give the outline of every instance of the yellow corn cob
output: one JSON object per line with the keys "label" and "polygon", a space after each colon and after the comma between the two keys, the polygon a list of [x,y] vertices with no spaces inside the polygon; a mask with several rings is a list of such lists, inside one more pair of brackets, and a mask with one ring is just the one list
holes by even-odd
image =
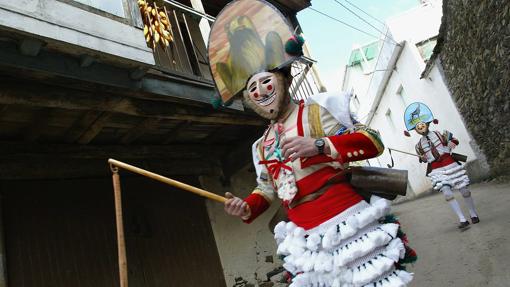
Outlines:
{"label": "yellow corn cob", "polygon": [[170,36],[171,36],[169,32],[165,31],[164,30],[162,34],[165,39],[170,40]]}
{"label": "yellow corn cob", "polygon": [[158,43],[160,39],[160,36],[158,32],[155,32],[154,35],[154,39],[156,43]]}
{"label": "yellow corn cob", "polygon": [[144,31],[143,29],[144,33],[144,36],[147,36],[149,32],[147,31],[149,30],[147,25],[144,25]]}
{"label": "yellow corn cob", "polygon": [[159,29],[158,31],[160,35],[163,35],[166,31],[163,25],[161,25],[160,24]]}

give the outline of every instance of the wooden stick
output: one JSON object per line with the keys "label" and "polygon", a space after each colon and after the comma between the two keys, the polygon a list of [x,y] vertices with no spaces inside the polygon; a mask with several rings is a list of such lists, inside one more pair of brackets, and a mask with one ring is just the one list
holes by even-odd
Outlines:
{"label": "wooden stick", "polygon": [[419,155],[403,151],[398,150],[391,148],[387,148],[390,150],[406,154],[414,156],[419,157]]}
{"label": "wooden stick", "polygon": [[112,170],[113,174],[112,176],[113,182],[115,205],[115,211],[117,231],[118,260],[119,272],[120,287],[128,287],[128,274],[127,265],[126,246],[125,241],[123,221],[122,208],[121,190],[120,181],[120,177],[118,173],[118,168],[112,166]]}
{"label": "wooden stick", "polygon": [[112,165],[144,176],[167,184],[199,195],[218,202],[223,203],[227,200],[226,198],[199,188],[174,180],[146,170],[127,164],[123,162],[112,159],[109,159],[108,162]]}

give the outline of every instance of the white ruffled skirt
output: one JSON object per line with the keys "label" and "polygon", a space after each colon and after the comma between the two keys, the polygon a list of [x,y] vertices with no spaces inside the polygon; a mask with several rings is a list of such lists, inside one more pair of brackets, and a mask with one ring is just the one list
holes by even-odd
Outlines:
{"label": "white ruffled skirt", "polygon": [[367,286],[379,287],[406,286],[412,279],[412,274],[402,270],[395,269],[395,264],[405,256],[405,246],[401,239],[397,237],[399,225],[394,223],[380,224],[378,220],[390,212],[390,204],[388,200],[373,196],[370,204],[362,201],[313,229],[305,230],[291,222],[280,222],[275,228],[275,238],[278,245],[277,254],[284,256],[284,268],[294,275],[290,287],[312,286],[317,287],[344,287]]}
{"label": "white ruffled skirt", "polygon": [[449,186],[453,189],[461,189],[469,185],[469,178],[466,173],[464,166],[456,163],[452,163],[446,166],[432,170],[428,175],[432,182],[433,187],[435,190],[439,190],[445,185]]}

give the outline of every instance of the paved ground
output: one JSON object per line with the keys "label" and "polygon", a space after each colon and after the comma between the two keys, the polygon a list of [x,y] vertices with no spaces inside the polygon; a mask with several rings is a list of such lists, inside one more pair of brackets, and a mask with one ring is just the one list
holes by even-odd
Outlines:
{"label": "paved ground", "polygon": [[[470,186],[482,222],[471,226],[468,230],[461,232],[456,228],[457,219],[440,193],[395,205],[392,209],[400,219],[405,231],[408,235],[411,245],[416,249],[420,260],[409,270],[415,273],[415,279],[411,285],[412,287],[425,286],[460,286],[464,287],[493,286],[510,286],[510,183],[483,183]],[[467,217],[468,213],[461,195],[456,191],[456,196]]]}

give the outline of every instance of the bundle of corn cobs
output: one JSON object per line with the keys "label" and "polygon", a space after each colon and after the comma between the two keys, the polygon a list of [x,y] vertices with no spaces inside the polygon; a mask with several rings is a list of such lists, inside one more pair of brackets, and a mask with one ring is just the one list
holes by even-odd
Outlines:
{"label": "bundle of corn cobs", "polygon": [[169,17],[165,7],[159,8],[155,2],[150,3],[146,0],[138,0],[138,3],[141,13],[144,24],[144,34],[147,44],[154,49],[155,49],[158,44],[163,48],[168,47],[170,43],[174,40]]}

